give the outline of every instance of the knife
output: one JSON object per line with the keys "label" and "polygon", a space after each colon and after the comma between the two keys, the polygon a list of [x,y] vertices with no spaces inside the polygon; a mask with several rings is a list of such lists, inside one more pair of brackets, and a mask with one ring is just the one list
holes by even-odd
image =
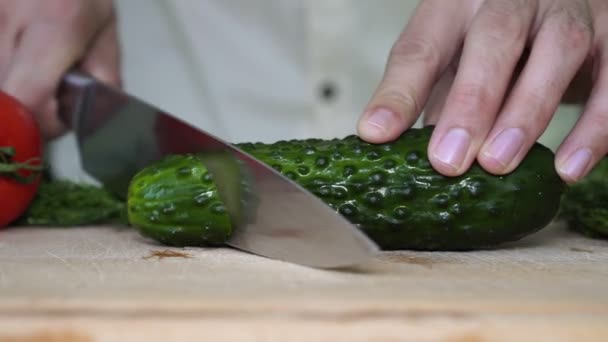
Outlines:
{"label": "knife", "polygon": [[[120,196],[126,196],[129,180],[142,168],[167,155],[196,152],[229,152],[247,169],[256,198],[255,207],[247,208],[255,212],[237,227],[227,244],[240,250],[264,257],[317,268],[341,268],[367,263],[377,253],[378,247],[357,228],[319,199],[297,184],[233,145],[125,92],[105,84],[82,72],[72,71],[65,75],[59,89],[59,115],[63,121],[75,134],[84,170],[111,191]],[[212,175],[221,172],[221,166],[207,166]]]}

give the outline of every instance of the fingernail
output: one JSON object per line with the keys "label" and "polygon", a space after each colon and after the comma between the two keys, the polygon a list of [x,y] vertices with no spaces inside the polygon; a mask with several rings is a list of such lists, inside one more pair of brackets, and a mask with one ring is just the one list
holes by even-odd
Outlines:
{"label": "fingernail", "polygon": [[524,141],[524,134],[522,130],[518,128],[509,128],[502,131],[493,141],[485,153],[489,157],[495,160],[504,167],[510,164],[510,163],[523,145]]}
{"label": "fingernail", "polygon": [[571,179],[576,180],[580,179],[583,175],[588,166],[591,161],[592,155],[590,149],[586,148],[581,148],[572,154],[561,167],[560,171]]}
{"label": "fingernail", "polygon": [[382,108],[375,111],[368,117],[367,122],[367,126],[372,128],[382,133],[386,133],[394,118],[394,114],[390,111]]}
{"label": "fingernail", "polygon": [[441,140],[439,144],[436,148],[434,154],[437,159],[457,170],[461,167],[463,163],[470,144],[470,137],[468,132],[461,128],[451,128]]}

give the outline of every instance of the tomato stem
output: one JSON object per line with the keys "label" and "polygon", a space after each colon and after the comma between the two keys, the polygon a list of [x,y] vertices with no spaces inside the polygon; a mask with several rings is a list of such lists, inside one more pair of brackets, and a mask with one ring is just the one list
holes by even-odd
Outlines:
{"label": "tomato stem", "polygon": [[[22,162],[18,162],[12,161],[16,153],[14,148],[10,146],[0,146],[0,177],[9,177],[21,183],[32,183],[45,168],[40,158],[32,158]],[[29,171],[30,173],[25,176],[21,173],[23,171]]]}

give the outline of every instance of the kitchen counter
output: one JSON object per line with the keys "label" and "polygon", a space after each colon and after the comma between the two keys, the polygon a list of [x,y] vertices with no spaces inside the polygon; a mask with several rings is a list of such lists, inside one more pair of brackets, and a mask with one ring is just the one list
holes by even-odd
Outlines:
{"label": "kitchen counter", "polygon": [[493,340],[608,341],[608,241],[590,239],[568,231],[558,223],[526,239],[494,250],[467,252],[384,252],[370,264],[356,269],[334,271],[314,269],[268,259],[227,248],[168,248],[144,239],[134,230],[112,227],[52,228],[11,228],[0,232],[0,341],[156,341],[202,339],[213,341],[228,340],[312,341],[409,340],[478,341]]}

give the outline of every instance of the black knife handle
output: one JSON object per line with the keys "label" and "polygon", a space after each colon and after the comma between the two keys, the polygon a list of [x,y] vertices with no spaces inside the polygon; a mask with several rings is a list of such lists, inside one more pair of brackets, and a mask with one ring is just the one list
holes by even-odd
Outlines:
{"label": "black knife handle", "polygon": [[63,124],[72,129],[74,128],[79,114],[83,112],[89,101],[90,94],[95,83],[95,80],[89,75],[80,71],[69,71],[63,78],[59,86],[57,95],[58,97],[58,115]]}

